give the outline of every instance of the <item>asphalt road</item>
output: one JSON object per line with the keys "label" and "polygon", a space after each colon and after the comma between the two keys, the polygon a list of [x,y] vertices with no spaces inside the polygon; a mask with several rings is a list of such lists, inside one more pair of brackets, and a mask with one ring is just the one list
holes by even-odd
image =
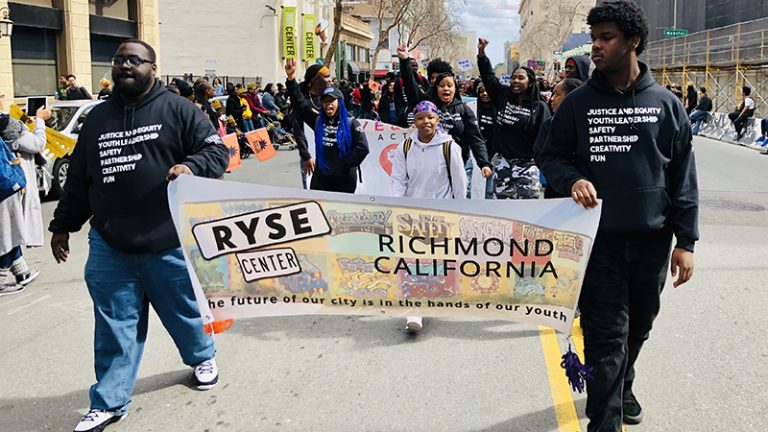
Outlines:
{"label": "asphalt road", "polygon": [[[405,334],[402,320],[371,317],[304,316],[243,320],[217,338],[221,380],[218,388],[200,393],[187,387],[190,370],[182,364],[172,342],[155,316],[151,322],[149,338],[129,418],[107,429],[114,432],[145,431],[579,431],[579,426],[560,427],[555,411],[539,330],[532,326],[496,321],[428,319],[424,332],[414,339]],[[702,199],[701,230],[694,280],[682,288],[665,290],[661,315],[639,361],[635,391],[646,412],[644,424],[626,428],[633,432],[680,431],[768,431],[768,349],[763,332],[768,326],[768,295],[765,290],[768,235],[764,227],[768,218],[768,157],[740,147],[699,138],[695,139]],[[70,262],[57,266],[46,248],[26,252],[30,264],[43,273],[23,294],[0,298],[0,432],[70,431],[88,407],[88,387],[92,382],[93,308],[82,278],[87,249],[84,231],[72,236]],[[228,180],[299,187],[297,152],[281,152],[274,160],[263,163],[250,159]],[[576,410],[585,431],[584,396],[575,397]],[[44,203],[46,224],[54,211],[55,202]]]}

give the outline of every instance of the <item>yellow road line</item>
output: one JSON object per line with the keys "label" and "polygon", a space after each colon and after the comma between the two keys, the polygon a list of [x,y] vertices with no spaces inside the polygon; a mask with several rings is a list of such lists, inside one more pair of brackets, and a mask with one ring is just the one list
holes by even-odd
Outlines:
{"label": "yellow road line", "polygon": [[576,411],[571,390],[566,377],[560,365],[562,353],[555,331],[551,329],[539,326],[542,348],[551,392],[559,431],[562,432],[580,432],[582,431]]}

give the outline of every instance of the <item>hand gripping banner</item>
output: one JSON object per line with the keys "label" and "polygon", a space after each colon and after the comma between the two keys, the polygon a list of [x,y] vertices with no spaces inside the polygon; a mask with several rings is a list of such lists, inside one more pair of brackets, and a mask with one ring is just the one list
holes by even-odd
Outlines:
{"label": "hand gripping banner", "polygon": [[543,325],[569,335],[601,209],[585,210],[570,200],[419,200],[286,189],[183,176],[169,185],[169,202],[205,323],[249,317],[311,314],[473,317],[508,320]]}

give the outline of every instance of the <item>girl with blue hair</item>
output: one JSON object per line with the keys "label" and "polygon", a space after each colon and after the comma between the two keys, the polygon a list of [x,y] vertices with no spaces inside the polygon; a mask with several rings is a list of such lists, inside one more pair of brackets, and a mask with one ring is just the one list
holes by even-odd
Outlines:
{"label": "girl with blue hair", "polygon": [[313,174],[309,189],[337,192],[355,193],[359,168],[369,151],[366,137],[359,122],[350,116],[345,107],[343,94],[338,88],[326,87],[320,98],[320,106],[316,106],[304,96],[294,78],[296,70],[296,60],[287,60],[285,67],[287,76],[286,85],[293,108],[298,112],[303,121],[315,131],[315,159],[310,159],[309,167],[305,164],[308,174]]}

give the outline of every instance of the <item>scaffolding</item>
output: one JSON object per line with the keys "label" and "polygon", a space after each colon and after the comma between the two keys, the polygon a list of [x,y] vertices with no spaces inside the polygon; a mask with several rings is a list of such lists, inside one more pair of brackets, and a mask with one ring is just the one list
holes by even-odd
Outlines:
{"label": "scaffolding", "polygon": [[756,104],[756,116],[768,116],[768,48],[766,44],[768,36],[768,18],[755,20],[695,33],[681,37],[656,41],[649,44],[643,57],[661,85],[679,84],[685,92],[685,87],[691,82],[696,88],[705,87],[713,102],[713,110],[718,111],[733,111],[741,101],[742,86],[752,87],[752,97]]}

